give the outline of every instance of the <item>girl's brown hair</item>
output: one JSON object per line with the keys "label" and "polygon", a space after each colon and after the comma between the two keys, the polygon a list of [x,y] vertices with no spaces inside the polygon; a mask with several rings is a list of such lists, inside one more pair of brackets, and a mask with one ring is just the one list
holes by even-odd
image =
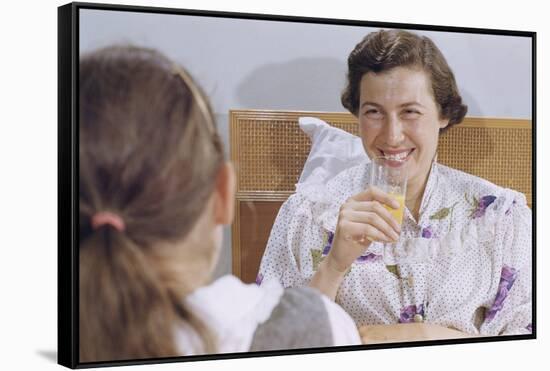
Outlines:
{"label": "girl's brown hair", "polygon": [[340,99],[344,107],[357,117],[359,108],[359,88],[362,77],[368,72],[379,73],[397,67],[421,67],[430,77],[434,97],[440,111],[440,118],[449,119],[449,124],[443,130],[461,122],[467,113],[467,106],[463,104],[453,73],[441,52],[430,38],[402,30],[381,30],[369,34],[357,45],[348,57],[348,65],[347,84]]}
{"label": "girl's brown hair", "polygon": [[[205,98],[186,72],[156,51],[133,47],[108,47],[81,58],[79,74],[79,209],[80,245],[79,254],[80,362],[160,357],[181,355],[175,344],[173,335],[178,321],[186,321],[202,336],[207,350],[211,351],[214,346],[206,327],[181,305],[183,281],[175,272],[187,269],[184,262],[174,269],[174,259],[162,258],[167,248],[183,241],[199,220],[214,189],[218,172],[224,161],[222,143],[215,129],[213,115]],[[91,220],[94,214],[103,211],[113,212],[123,220],[125,227],[122,232],[108,224],[93,230]],[[206,244],[203,253],[212,255],[213,247]]]}

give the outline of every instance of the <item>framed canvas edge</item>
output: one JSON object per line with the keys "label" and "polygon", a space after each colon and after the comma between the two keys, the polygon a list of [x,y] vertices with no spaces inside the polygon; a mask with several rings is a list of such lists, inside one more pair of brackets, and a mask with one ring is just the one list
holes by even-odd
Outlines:
{"label": "framed canvas edge", "polygon": [[58,239],[57,243],[58,259],[58,270],[57,285],[58,293],[57,342],[58,346],[57,359],[58,364],[71,368],[78,367],[78,300],[77,251],[76,208],[75,204],[77,192],[75,167],[77,162],[75,149],[76,143],[75,129],[77,125],[75,98],[77,94],[75,87],[78,58],[77,36],[77,10],[73,3],[58,7],[58,182]]}

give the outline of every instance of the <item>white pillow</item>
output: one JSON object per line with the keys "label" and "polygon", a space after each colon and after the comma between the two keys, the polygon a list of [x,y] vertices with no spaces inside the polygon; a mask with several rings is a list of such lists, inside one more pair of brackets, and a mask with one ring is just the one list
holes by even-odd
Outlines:
{"label": "white pillow", "polygon": [[312,146],[298,182],[296,185],[297,190],[302,187],[317,184],[324,184],[329,180],[342,171],[358,164],[370,161],[364,150],[362,143],[361,138],[335,127],[331,126],[325,122],[317,118],[311,117],[299,117],[299,127],[308,135],[311,140]]}

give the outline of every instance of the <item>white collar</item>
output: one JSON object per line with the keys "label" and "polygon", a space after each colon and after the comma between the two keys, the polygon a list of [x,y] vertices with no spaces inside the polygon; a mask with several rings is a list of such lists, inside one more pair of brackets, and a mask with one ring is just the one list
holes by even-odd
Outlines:
{"label": "white collar", "polygon": [[[216,339],[217,352],[221,353],[232,352],[243,352],[248,350],[257,326],[269,318],[273,309],[278,303],[283,293],[283,287],[277,282],[272,280],[264,282],[261,287],[254,284],[245,284],[236,277],[231,275],[226,275],[207,286],[198,289],[183,299],[183,303],[186,309],[190,311],[203,323],[209,328]],[[181,350],[189,353],[190,346],[192,354],[200,353],[202,348],[196,341],[197,336],[189,326],[184,325],[176,330],[176,340]]]}

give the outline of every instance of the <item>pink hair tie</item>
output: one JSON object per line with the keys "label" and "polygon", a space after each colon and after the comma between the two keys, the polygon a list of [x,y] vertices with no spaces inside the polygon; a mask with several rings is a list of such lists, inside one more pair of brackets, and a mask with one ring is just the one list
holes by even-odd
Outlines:
{"label": "pink hair tie", "polygon": [[92,216],[91,221],[91,227],[95,230],[104,225],[110,225],[117,230],[121,232],[125,230],[125,226],[124,222],[120,216],[114,213],[106,211],[101,211],[103,212],[98,212]]}

